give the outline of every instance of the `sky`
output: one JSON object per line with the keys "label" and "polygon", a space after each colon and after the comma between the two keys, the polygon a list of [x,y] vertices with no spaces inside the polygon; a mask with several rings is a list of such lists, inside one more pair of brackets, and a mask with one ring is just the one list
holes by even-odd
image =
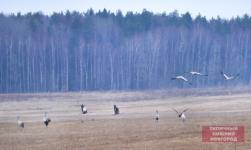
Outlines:
{"label": "sky", "polygon": [[96,11],[106,9],[112,11],[110,12],[115,12],[119,9],[125,14],[127,11],[140,12],[144,9],[146,9],[155,13],[160,13],[164,12],[169,13],[177,9],[179,13],[182,14],[186,12],[190,12],[193,17],[197,16],[199,14],[205,16],[209,19],[214,17],[220,16],[221,18],[230,19],[237,16],[242,16],[245,14],[251,15],[251,0],[0,0],[0,12],[7,14],[20,12],[24,14],[28,12],[37,12],[39,11],[49,15],[55,12],[64,12],[68,10],[72,11],[75,10],[80,12],[84,12],[90,8],[92,8]]}

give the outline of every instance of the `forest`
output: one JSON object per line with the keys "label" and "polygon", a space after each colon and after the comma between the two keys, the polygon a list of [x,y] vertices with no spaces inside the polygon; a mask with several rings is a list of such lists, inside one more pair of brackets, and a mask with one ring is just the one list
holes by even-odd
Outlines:
{"label": "forest", "polygon": [[[156,14],[146,10],[139,13],[128,12],[124,14],[119,10],[115,13],[109,11],[105,9],[100,11],[95,12],[91,9],[84,12],[70,11],[46,15],[41,12],[23,14],[19,13],[13,14],[0,13],[0,93],[43,92],[56,92],[102,90],[134,90],[180,88],[199,88],[229,86],[245,86],[250,85],[251,77],[251,17],[247,15],[226,19],[218,17],[209,19],[199,14],[195,17],[191,17],[190,13],[179,14],[178,12]],[[185,75],[192,84],[192,85],[177,81],[170,80],[175,75]],[[208,77],[194,77],[184,73],[192,70],[208,74]],[[231,75],[240,74],[238,78],[229,82],[224,80],[221,71]]]}

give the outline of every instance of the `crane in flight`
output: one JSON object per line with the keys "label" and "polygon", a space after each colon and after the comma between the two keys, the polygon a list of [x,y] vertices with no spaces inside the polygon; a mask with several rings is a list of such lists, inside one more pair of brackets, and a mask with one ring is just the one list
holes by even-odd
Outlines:
{"label": "crane in flight", "polygon": [[184,109],[180,114],[176,109],[172,109],[178,114],[179,119],[180,117],[181,119],[184,123],[186,119],[185,112],[190,109],[188,108],[186,109]]}
{"label": "crane in flight", "polygon": [[209,75],[205,74],[195,71],[189,71],[191,72],[186,72],[184,73],[188,73],[194,76],[207,76]]}
{"label": "crane in flight", "polygon": [[179,75],[178,76],[172,77],[171,80],[177,80],[185,82],[189,84],[190,85],[191,85],[193,84],[189,82],[188,79],[183,76]]}
{"label": "crane in flight", "polygon": [[239,75],[240,74],[233,75],[231,76],[226,74],[221,71],[222,76],[223,74],[224,79],[228,81],[231,80],[236,79]]}

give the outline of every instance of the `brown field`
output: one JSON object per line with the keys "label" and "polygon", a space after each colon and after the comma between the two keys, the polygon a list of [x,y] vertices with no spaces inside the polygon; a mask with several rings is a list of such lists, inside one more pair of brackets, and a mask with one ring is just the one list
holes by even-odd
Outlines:
{"label": "brown field", "polygon": [[[243,125],[245,128],[245,143],[236,143],[236,149],[240,150],[247,149],[251,149],[251,90],[246,88],[230,90],[229,89],[179,90],[167,90],[132,92],[90,92],[68,93],[52,93],[30,94],[0,94],[0,150],[99,150],[110,149],[119,150],[123,149],[148,150],[166,150],[170,149],[179,150],[209,150],[213,149],[226,150],[235,149],[235,143],[203,143],[201,137],[201,127],[205,125]],[[185,123],[182,123],[171,108],[175,108],[179,110],[186,108],[190,108],[186,115],[188,119]],[[43,125],[42,118],[45,110],[53,121],[47,128]],[[80,104],[86,104],[89,112],[86,116],[81,115],[80,110]],[[113,116],[113,103],[120,107],[121,114],[117,116]],[[25,122],[25,128],[22,129],[17,126],[17,115]],[[160,113],[160,120],[157,122],[153,119],[157,108]]]}

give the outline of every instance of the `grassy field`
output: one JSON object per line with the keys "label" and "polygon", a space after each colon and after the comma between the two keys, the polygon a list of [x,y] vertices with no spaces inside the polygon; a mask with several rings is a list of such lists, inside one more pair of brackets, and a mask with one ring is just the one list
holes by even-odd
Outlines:
{"label": "grassy field", "polygon": [[[245,143],[236,143],[236,149],[240,150],[251,149],[251,96],[250,89],[236,89],[232,90],[224,89],[205,89],[203,90],[167,90],[132,92],[90,92],[68,93],[52,93],[30,94],[0,94],[0,149],[4,150],[95,150],[112,149],[117,150],[124,149],[147,150],[169,149],[180,150],[209,150],[213,149],[228,150],[235,149],[235,143],[202,143],[201,130],[203,125],[243,125],[245,128]],[[187,119],[185,123],[181,122],[172,108],[179,110],[190,108],[187,114]],[[48,115],[52,120],[51,124],[46,128],[42,121],[44,112],[48,112]],[[86,104],[89,112],[85,116],[81,114],[80,107],[81,103]],[[25,129],[17,127],[17,116],[21,116],[21,120],[25,122]],[[120,108],[121,114],[117,116],[113,116],[113,105],[115,104]],[[160,119],[157,123],[154,119],[156,108],[160,113]]]}

